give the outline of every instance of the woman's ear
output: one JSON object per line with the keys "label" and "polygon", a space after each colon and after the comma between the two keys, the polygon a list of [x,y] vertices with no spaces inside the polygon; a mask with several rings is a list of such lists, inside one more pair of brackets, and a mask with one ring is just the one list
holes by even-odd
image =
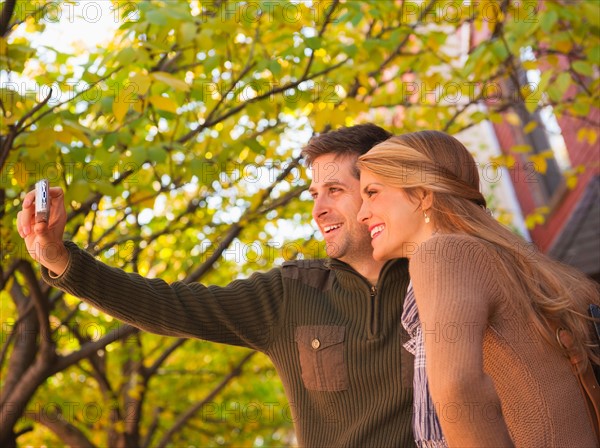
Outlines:
{"label": "woman's ear", "polygon": [[421,209],[425,211],[431,208],[433,203],[433,195],[432,191],[428,190],[421,190],[419,193],[421,208]]}

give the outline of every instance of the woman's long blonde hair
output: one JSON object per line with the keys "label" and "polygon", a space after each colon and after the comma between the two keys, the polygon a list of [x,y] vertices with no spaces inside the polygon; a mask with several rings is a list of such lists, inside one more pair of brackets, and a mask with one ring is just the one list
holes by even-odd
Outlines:
{"label": "woman's long blonde hair", "polygon": [[516,307],[531,319],[537,331],[552,345],[559,347],[551,321],[572,332],[575,350],[585,352],[594,363],[599,364],[598,343],[594,344],[591,323],[587,315],[587,308],[590,303],[599,303],[600,286],[578,271],[549,258],[493,218],[486,209],[486,201],[479,188],[479,176],[476,162],[463,144],[453,137],[439,131],[421,131],[393,137],[376,146],[358,160],[358,168],[373,173],[390,186],[403,189],[408,196],[418,204],[421,192],[426,191],[432,192],[432,206],[427,212],[439,230],[444,232],[468,234],[492,244],[501,262],[496,264],[499,268],[498,283],[507,297],[514,299]]}

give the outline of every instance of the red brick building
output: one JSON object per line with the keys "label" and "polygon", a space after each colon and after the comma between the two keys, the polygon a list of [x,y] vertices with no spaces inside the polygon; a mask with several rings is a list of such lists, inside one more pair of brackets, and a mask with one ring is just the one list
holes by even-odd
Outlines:
{"label": "red brick building", "polygon": [[[589,128],[589,124],[570,118],[557,119],[568,158],[569,165],[560,164],[554,159],[547,160],[548,167],[544,175],[535,171],[527,156],[511,154],[518,160],[510,172],[514,187],[523,215],[527,216],[546,206],[544,224],[538,224],[530,230],[532,241],[543,251],[558,259],[574,266],[600,281],[600,142],[592,142],[579,133],[581,129]],[[516,145],[529,144],[533,149],[543,151],[548,149],[549,138],[538,142],[533,134],[525,134],[522,128],[505,122],[494,125],[498,140],[503,151],[509,153],[511,148]],[[580,175],[574,188],[568,188],[567,184],[568,178],[577,167],[586,167]],[[600,121],[600,111],[594,109],[589,118],[592,122]]]}

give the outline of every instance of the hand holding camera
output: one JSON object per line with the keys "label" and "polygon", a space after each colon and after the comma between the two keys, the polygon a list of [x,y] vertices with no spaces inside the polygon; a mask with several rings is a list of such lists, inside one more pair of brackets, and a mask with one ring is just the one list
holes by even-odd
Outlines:
{"label": "hand holding camera", "polygon": [[31,257],[57,275],[62,274],[67,266],[69,255],[63,243],[63,236],[66,223],[66,212],[64,202],[64,191],[59,187],[49,187],[48,181],[44,179],[36,183],[35,189],[27,193],[23,201],[22,208],[17,217],[17,229],[24,242]]}

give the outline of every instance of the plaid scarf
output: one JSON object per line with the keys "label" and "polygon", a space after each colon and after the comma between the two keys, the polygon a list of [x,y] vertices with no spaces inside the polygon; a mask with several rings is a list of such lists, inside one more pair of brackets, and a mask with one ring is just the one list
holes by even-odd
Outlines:
{"label": "plaid scarf", "polygon": [[444,438],[434,405],[430,395],[426,369],[426,358],[421,327],[413,289],[411,281],[409,285],[405,299],[401,321],[411,338],[403,347],[415,356],[413,388],[414,386],[413,417],[413,429],[416,444],[420,448],[446,448],[447,444]]}

